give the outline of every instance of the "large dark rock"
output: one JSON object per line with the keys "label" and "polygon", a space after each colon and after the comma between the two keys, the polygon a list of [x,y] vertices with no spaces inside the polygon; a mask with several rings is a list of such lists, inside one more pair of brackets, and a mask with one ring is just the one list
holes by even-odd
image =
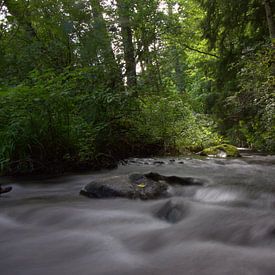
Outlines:
{"label": "large dark rock", "polygon": [[146,177],[142,174],[133,174],[129,176],[117,176],[105,178],[93,181],[84,187],[80,192],[80,194],[93,198],[101,198],[122,197],[134,199],[138,198],[146,200],[149,199],[154,199],[162,197],[166,195],[168,186],[167,183],[155,181]]}
{"label": "large dark rock", "polygon": [[144,174],[136,173],[129,175],[131,176],[124,175],[102,178],[91,182],[84,187],[80,192],[80,194],[93,198],[104,198],[121,197],[135,199],[137,198],[146,200],[149,199],[156,199],[162,197],[169,196],[167,191],[169,184],[188,185],[203,185],[203,182],[199,179],[188,177],[166,176],[161,175],[157,173],[150,173]]}

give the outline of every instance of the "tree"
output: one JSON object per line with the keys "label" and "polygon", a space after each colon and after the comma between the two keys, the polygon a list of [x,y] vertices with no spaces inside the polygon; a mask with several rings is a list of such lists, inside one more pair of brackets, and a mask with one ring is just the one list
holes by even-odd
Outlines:
{"label": "tree", "polygon": [[275,25],[273,16],[272,5],[270,0],[264,0],[265,9],[266,13],[267,22],[269,30],[271,41],[271,42],[275,48]]}
{"label": "tree", "polygon": [[129,87],[133,87],[137,85],[136,65],[135,54],[135,50],[133,42],[133,35],[130,16],[132,5],[133,5],[131,0],[118,0],[117,3],[118,14],[120,27],[121,29],[121,34],[123,43],[124,55],[125,65],[127,84]]}
{"label": "tree", "polygon": [[94,37],[96,38],[96,42],[98,46],[97,56],[102,55],[104,64],[109,72],[110,82],[112,87],[118,86],[122,84],[122,79],[120,69],[116,61],[115,55],[112,48],[112,43],[109,34],[107,30],[106,22],[103,16],[104,11],[102,6],[99,0],[90,0],[92,8],[93,20],[93,27]]}
{"label": "tree", "polygon": [[265,9],[266,13],[267,22],[269,30],[271,42],[273,53],[272,55],[271,66],[272,73],[275,77],[275,26],[273,14],[272,5],[270,0],[264,0]]}
{"label": "tree", "polygon": [[[266,122],[266,117],[269,117],[268,121],[271,121],[269,110],[273,103],[271,92],[272,83],[274,80],[267,70],[269,63],[273,67],[272,55],[269,48],[266,44],[269,33],[272,40],[273,21],[272,5],[271,1],[248,0],[240,1],[224,1],[218,0],[214,1],[204,0],[200,0],[199,3],[206,14],[202,23],[203,35],[208,41],[209,49],[213,49],[217,51],[220,58],[215,61],[210,67],[213,73],[214,84],[209,92],[207,109],[216,116],[216,119],[220,120],[220,127],[223,133],[228,135],[233,140],[237,143],[236,137],[240,137],[239,142],[247,140],[252,144],[256,145],[258,136],[259,144],[265,144],[272,131]],[[259,133],[262,130],[264,134]],[[265,135],[266,141],[263,140]],[[263,125],[263,127],[256,126]]]}

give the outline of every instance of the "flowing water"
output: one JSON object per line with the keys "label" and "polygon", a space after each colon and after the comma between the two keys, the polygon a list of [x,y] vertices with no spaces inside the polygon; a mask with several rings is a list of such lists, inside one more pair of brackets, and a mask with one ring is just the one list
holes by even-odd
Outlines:
{"label": "flowing water", "polygon": [[[190,158],[174,159],[134,159],[114,170],[78,175],[69,175],[54,179],[14,181],[10,180],[14,191],[0,196],[0,274],[5,275],[72,275],[100,274],[121,275],[128,274],[157,275],[196,274],[219,275],[225,274],[234,275],[275,274],[275,156],[248,155],[238,159],[194,159]],[[202,186],[174,187],[169,190],[171,197],[157,200],[147,201],[120,199],[90,199],[79,195],[80,188],[94,179],[109,175],[123,175],[135,172],[147,172],[154,171],[166,175],[186,176],[199,178],[206,184]],[[159,210],[168,206],[169,202],[174,204],[181,213],[181,218],[177,223],[161,218]]]}

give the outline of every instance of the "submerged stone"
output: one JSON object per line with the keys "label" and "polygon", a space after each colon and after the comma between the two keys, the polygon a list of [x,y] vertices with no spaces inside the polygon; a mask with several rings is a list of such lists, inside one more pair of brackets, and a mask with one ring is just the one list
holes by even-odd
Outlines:
{"label": "submerged stone", "polygon": [[156,216],[160,219],[164,220],[170,223],[176,223],[182,220],[184,217],[187,211],[187,210],[184,204],[181,202],[175,199],[172,199],[167,202],[157,211]]}

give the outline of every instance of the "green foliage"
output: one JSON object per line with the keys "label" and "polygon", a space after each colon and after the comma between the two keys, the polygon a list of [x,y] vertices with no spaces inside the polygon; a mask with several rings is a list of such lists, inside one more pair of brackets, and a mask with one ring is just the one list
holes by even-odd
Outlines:
{"label": "green foliage", "polygon": [[239,90],[231,96],[227,98],[227,106],[231,111],[233,116],[239,117],[239,124],[235,126],[235,131],[238,131],[247,141],[250,145],[256,149],[274,151],[275,149],[275,143],[274,139],[275,133],[275,95],[274,91],[275,83],[275,78],[271,69],[273,49],[267,45],[254,52],[244,55],[237,65],[243,67],[238,74]]}
{"label": "green foliage", "polygon": [[162,142],[165,148],[174,148],[180,151],[183,148],[188,148],[194,150],[198,150],[207,146],[220,143],[223,139],[217,133],[213,124],[213,121],[207,116],[194,113],[191,106],[188,102],[186,95],[179,93],[174,85],[166,78],[166,87],[161,94],[148,96],[142,99],[141,108],[141,115],[137,125],[138,129],[139,135],[143,136],[153,142]]}
{"label": "green foliage", "polygon": [[[30,87],[26,86],[20,86],[13,89],[7,95],[3,94],[1,100],[1,129],[1,138],[4,142],[1,145],[1,159],[6,161],[9,166],[5,170],[23,171],[44,169],[46,170],[50,167],[44,167],[53,164],[69,157],[73,157],[77,149],[77,144],[76,142],[81,130],[77,119],[72,111],[74,107],[71,99],[67,96],[54,91],[50,92],[44,87],[39,86]],[[8,164],[6,160],[10,160]]]}
{"label": "green foliage", "polygon": [[190,111],[188,107],[185,103],[184,99],[175,89],[175,87],[168,87],[166,91],[159,95],[149,95],[142,98],[141,107],[141,115],[138,127],[141,135],[151,137],[152,141],[161,141],[166,146],[170,146],[175,145],[177,139],[180,133],[180,125],[189,115]]}
{"label": "green foliage", "polygon": [[[215,1],[203,0],[198,0],[202,8],[206,12],[202,22],[203,37],[207,39],[209,49],[216,51],[219,57],[215,60],[206,63],[202,66],[198,66],[199,70],[205,78],[207,86],[194,86],[203,88],[201,92],[203,101],[202,104],[207,112],[215,115],[216,120],[219,124],[220,131],[225,135],[235,144],[246,146],[251,146],[261,150],[274,151],[274,130],[272,125],[274,125],[274,95],[271,94],[274,89],[274,79],[271,73],[272,70],[270,65],[275,62],[271,59],[271,50],[262,50],[268,47],[265,44],[269,35],[264,2],[252,0],[238,1],[225,1],[219,0]],[[208,70],[201,69],[208,63]],[[275,8],[273,4],[271,8]]]}
{"label": "green foliage", "polygon": [[188,122],[182,130],[178,145],[179,148],[186,147],[196,151],[202,150],[203,148],[221,143],[222,143],[224,138],[218,133],[217,128],[211,117],[203,114],[192,113],[192,114],[189,118]]}
{"label": "green foliage", "polygon": [[[109,127],[110,122],[118,116],[123,107],[122,98],[119,98],[102,85],[96,83],[96,72],[88,67],[65,72],[57,75],[52,70],[41,75],[34,71],[26,82],[13,88],[3,87],[0,93],[0,131],[1,141],[0,152],[1,170],[6,172],[10,171],[17,172],[49,170],[56,165],[73,161],[81,163],[95,160],[99,144],[110,138],[106,132]],[[92,90],[96,85],[98,90]]]}
{"label": "green foliage", "polygon": [[1,141],[1,150],[0,157],[2,165],[2,170],[10,170],[21,171],[37,169],[46,164],[45,162],[56,161],[61,159],[75,150],[73,141],[74,137],[73,128],[71,124],[72,119],[69,111],[71,103],[67,98],[62,95],[47,92],[39,87],[34,87],[20,86],[8,91],[1,92],[1,111],[0,115],[1,119],[0,131]]}
{"label": "green foliage", "polygon": [[[130,145],[136,144],[140,147],[157,144],[163,148],[163,152],[184,147],[200,148],[206,145],[217,142],[219,138],[213,134],[207,124],[201,124],[201,120],[193,113],[184,96],[178,92],[171,82],[167,80],[166,86],[161,95],[145,95],[139,98],[135,98],[129,93],[117,90],[111,90],[101,82],[97,82],[96,76],[100,76],[100,72],[89,68],[75,69],[58,74],[51,70],[43,74],[34,71],[24,83],[15,87],[6,87],[1,89],[0,120],[0,135],[2,142],[0,146],[0,160],[2,173],[18,173],[48,171],[52,169],[65,169],[61,165],[84,167],[90,167],[102,165],[101,161],[108,162],[112,161],[117,157],[128,155],[125,150],[134,150]],[[126,146],[124,150],[122,146]]]}
{"label": "green foliage", "polygon": [[0,9],[0,163],[2,173],[30,172],[62,169],[108,166],[117,160],[132,155],[149,155],[166,152],[179,152],[183,149],[201,150],[206,147],[219,144],[228,139],[235,144],[243,144],[270,151],[274,150],[274,77],[269,66],[274,66],[270,50],[263,45],[268,34],[264,5],[261,1],[251,0],[238,1],[182,0],[176,1],[142,0],[138,1],[120,0],[116,6],[109,1],[36,0],[22,1],[10,0],[1,2]]}

